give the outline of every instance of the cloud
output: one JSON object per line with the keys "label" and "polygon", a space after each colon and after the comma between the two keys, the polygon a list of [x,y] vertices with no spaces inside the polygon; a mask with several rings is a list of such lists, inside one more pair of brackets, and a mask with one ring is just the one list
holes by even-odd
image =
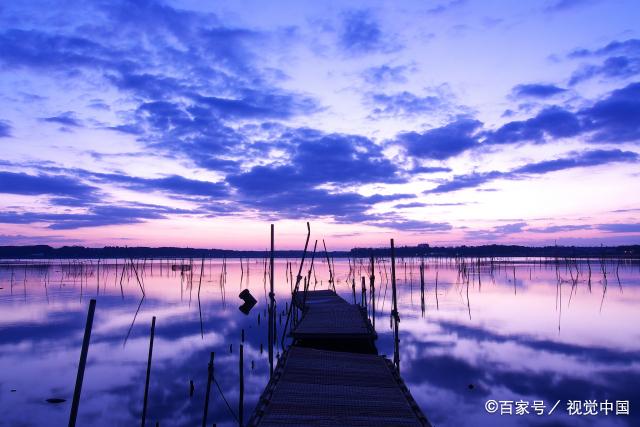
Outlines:
{"label": "cloud", "polygon": [[494,131],[487,131],[483,132],[484,137],[483,144],[508,144],[525,142],[542,143],[561,138],[589,135],[587,141],[597,143],[619,143],[636,141],[640,139],[640,83],[632,83],[622,88],[612,91],[603,98],[592,105],[573,112],[558,106],[550,106],[545,108],[532,118],[525,120],[508,122]]}
{"label": "cloud", "polygon": [[374,106],[371,116],[386,116],[413,115],[436,111],[447,105],[446,101],[439,96],[431,95],[421,97],[406,91],[395,93],[394,94],[374,93],[367,94],[366,100]]}
{"label": "cloud", "polygon": [[64,126],[71,127],[83,127],[82,123],[77,119],[74,112],[69,111],[64,113],[54,116],[42,118],[41,120],[45,122],[60,124]]}
{"label": "cloud", "polygon": [[508,176],[509,175],[498,171],[492,171],[488,172],[473,172],[469,174],[459,175],[454,176],[453,178],[438,185],[434,188],[423,192],[426,194],[432,194],[452,192],[468,188],[474,188],[491,181]]}
{"label": "cloud", "polygon": [[410,197],[414,195],[364,196],[343,187],[374,183],[397,183],[404,182],[397,167],[383,155],[381,147],[364,137],[342,134],[326,134],[310,129],[301,128],[288,130],[278,139],[288,154],[286,162],[255,166],[243,172],[227,175],[226,181],[235,191],[239,202],[248,208],[257,209],[263,213],[277,214],[289,218],[299,218],[323,216],[332,216],[339,222],[355,222],[376,219],[365,212],[376,203]]}
{"label": "cloud", "polygon": [[515,168],[507,172],[496,171],[484,172],[473,172],[469,174],[457,175],[448,181],[443,182],[432,189],[425,191],[424,194],[443,193],[457,191],[462,189],[478,187],[483,184],[498,179],[522,179],[529,175],[540,175],[552,172],[582,167],[588,167],[616,163],[637,163],[640,159],[638,153],[616,149],[610,150],[590,150],[579,152],[571,152],[564,158],[531,163]]}
{"label": "cloud", "polygon": [[420,166],[416,166],[410,170],[410,173],[415,174],[419,174],[424,173],[429,174],[443,172],[451,172],[451,168],[445,167],[440,167]]}
{"label": "cloud", "polygon": [[597,102],[591,107],[582,109],[577,113],[583,122],[585,131],[594,132],[589,141],[598,142],[619,143],[636,141],[640,140],[640,83],[632,83],[623,88],[615,90],[603,99]]}
{"label": "cloud", "polygon": [[496,240],[504,237],[508,235],[520,233],[524,231],[523,229],[527,226],[527,222],[518,222],[497,226],[496,226],[489,230],[469,230],[465,232],[467,236],[474,239],[491,240]]}
{"label": "cloud", "polygon": [[578,135],[582,130],[580,122],[574,113],[557,106],[553,106],[545,108],[534,117],[526,120],[509,122],[494,131],[485,132],[486,137],[483,143],[490,144],[507,144],[523,142],[527,142],[542,143],[546,142],[545,137],[558,138],[570,137]]}
{"label": "cloud", "polygon": [[600,48],[591,50],[592,49],[577,49],[571,52],[568,56],[570,58],[583,58],[595,56],[604,56],[621,54],[630,55],[640,55],[640,39],[629,39],[624,41],[613,41],[606,45]]}
{"label": "cloud", "polygon": [[412,208],[429,206],[428,204],[419,202],[410,202],[412,203],[407,203],[397,204],[393,207],[396,209]]}
{"label": "cloud", "polygon": [[603,47],[596,49],[576,49],[567,56],[573,59],[586,59],[602,57],[606,57],[602,63],[598,64],[584,64],[572,74],[569,83],[571,85],[575,85],[581,82],[595,77],[616,78],[622,79],[632,77],[640,73],[640,39],[630,39],[623,41],[613,41]]}
{"label": "cloud", "polygon": [[379,66],[367,68],[362,74],[362,76],[367,83],[375,85],[382,85],[390,83],[405,83],[407,80],[407,74],[410,69],[406,66],[391,66],[386,64]]}
{"label": "cloud", "polygon": [[109,174],[96,174],[92,176],[110,184],[116,184],[123,185],[130,189],[142,192],[157,191],[161,191],[184,196],[200,196],[215,199],[219,199],[229,197],[229,192],[225,182],[213,182],[189,179],[178,175],[172,175],[159,178],[148,178],[134,177],[129,175]]}
{"label": "cloud", "polygon": [[444,160],[459,154],[478,145],[478,139],[475,133],[481,125],[479,121],[466,118],[461,118],[456,121],[439,128],[435,128],[421,133],[415,132],[402,133],[398,135],[397,140],[401,145],[405,147],[409,155],[419,158],[426,159]]}
{"label": "cloud", "polygon": [[609,224],[600,224],[596,226],[597,229],[608,232],[615,233],[640,233],[640,223],[613,223]]}
{"label": "cloud", "polygon": [[593,229],[592,225],[549,225],[551,226],[539,227],[530,227],[525,231],[536,233],[553,233],[573,231]]}
{"label": "cloud", "polygon": [[122,205],[95,205],[90,207],[83,213],[59,213],[6,211],[0,213],[0,223],[19,224],[26,224],[43,223],[47,224],[47,228],[58,230],[69,230],[90,227],[94,227],[140,223],[150,219],[164,219],[169,214],[189,213],[188,211],[152,205],[130,203]]}
{"label": "cloud", "polygon": [[4,171],[0,171],[0,193],[32,196],[43,195],[58,196],[57,200],[62,202],[78,203],[82,204],[89,203],[97,199],[99,191],[97,187],[92,186],[81,183],[75,178],[63,175],[44,175],[46,174],[33,175]]}
{"label": "cloud", "polygon": [[545,11],[550,12],[558,12],[570,10],[578,8],[592,4],[596,2],[596,0],[553,0],[545,7]]}
{"label": "cloud", "polygon": [[428,221],[414,220],[410,220],[402,219],[404,220],[385,221],[381,221],[373,223],[371,225],[405,231],[426,232],[430,232],[447,231],[452,229],[451,225],[447,223],[436,223]]}
{"label": "cloud", "polygon": [[573,73],[569,81],[569,85],[573,86],[579,83],[595,77],[616,78],[622,79],[635,76],[640,73],[640,57],[615,56],[605,59],[603,63],[599,65],[584,65]]}
{"label": "cloud", "polygon": [[[290,153],[290,166],[283,166],[281,170],[289,176],[288,167],[293,167],[296,178],[295,182],[299,184],[316,185],[328,183],[351,184],[376,183],[396,183],[405,181],[399,175],[399,171],[396,165],[383,154],[382,147],[365,137],[346,134],[327,134],[313,130],[304,128],[290,130],[279,138],[286,143],[285,147]],[[272,169],[279,170],[280,166]]]}
{"label": "cloud", "polygon": [[339,43],[342,48],[349,53],[358,55],[376,52],[388,53],[398,50],[400,46],[388,41],[388,37],[384,35],[377,20],[369,10],[354,10],[344,13],[339,36]]}
{"label": "cloud", "polygon": [[252,118],[258,118],[262,119],[275,118],[285,119],[297,115],[314,113],[319,108],[316,103],[312,98],[304,97],[274,90],[268,91],[264,90],[260,91],[246,89],[239,92],[241,97],[237,99],[226,98],[207,96],[201,96],[195,97],[198,102],[198,107],[215,113],[217,116],[225,118],[239,118],[243,119]]}
{"label": "cloud", "polygon": [[512,170],[510,175],[527,174],[543,174],[556,171],[582,167],[596,166],[610,163],[623,162],[633,163],[638,161],[640,157],[636,152],[624,151],[617,149],[611,150],[594,150],[577,153],[570,153],[571,157],[560,159],[551,160],[528,164]]}
{"label": "cloud", "polygon": [[466,3],[468,0],[450,0],[441,3],[427,10],[427,14],[436,15],[442,14],[460,6]]}
{"label": "cloud", "polygon": [[0,120],[0,138],[9,137],[13,136],[12,135],[11,131],[12,129],[8,122]]}
{"label": "cloud", "polygon": [[0,50],[4,53],[0,58],[0,64],[10,67],[26,67],[36,69],[54,69],[63,70],[72,67],[105,67],[112,68],[118,61],[116,53],[95,42],[84,37],[58,34],[48,34],[39,30],[10,29],[0,34]]}
{"label": "cloud", "polygon": [[[0,33],[0,65],[8,69],[27,68],[35,72],[52,71],[74,81],[88,80],[110,85],[136,106],[130,111],[113,111],[120,122],[105,124],[104,128],[136,136],[139,141],[162,154],[190,159],[197,165],[214,170],[237,170],[244,148],[245,137],[235,130],[235,123],[251,120],[284,119],[311,114],[321,109],[316,100],[308,96],[278,87],[278,71],[262,67],[261,58],[269,56],[278,30],[271,33],[226,26],[214,15],[181,10],[162,3],[114,1],[106,4],[83,3],[78,10],[78,23],[51,32],[39,19],[53,21],[61,17],[63,11],[53,8],[40,16],[33,16],[29,29],[9,29]],[[77,127],[83,124],[69,112],[43,119],[69,127]],[[94,104],[104,109],[104,103]],[[147,41],[153,36],[153,44]],[[235,153],[237,158],[229,158]]]}
{"label": "cloud", "polygon": [[567,90],[551,84],[539,84],[521,84],[514,87],[512,91],[512,94],[517,97],[546,98],[552,97],[559,94],[563,93]]}
{"label": "cloud", "polygon": [[441,206],[439,207],[448,206],[463,206],[469,204],[464,202],[454,203],[430,203],[414,202],[409,203],[405,203],[397,204],[393,207],[396,209],[410,208],[425,207],[436,207]]}

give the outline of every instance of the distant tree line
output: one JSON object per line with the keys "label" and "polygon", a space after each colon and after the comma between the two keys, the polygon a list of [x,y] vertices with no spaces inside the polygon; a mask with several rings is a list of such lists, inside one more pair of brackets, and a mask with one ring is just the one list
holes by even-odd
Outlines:
{"label": "distant tree line", "polygon": [[[59,258],[219,258],[263,258],[269,256],[269,251],[254,251],[168,247],[128,247],[108,246],[101,248],[95,248],[79,246],[66,246],[55,248],[48,245],[34,245],[32,246],[0,246],[0,259],[11,259],[42,258],[46,259]],[[485,258],[498,257],[530,257],[589,258],[640,258],[640,245],[587,247],[583,246],[546,246],[542,247],[507,245],[495,245],[440,247],[432,247],[423,244],[416,246],[396,247],[396,253],[398,257],[477,257]],[[354,248],[349,251],[335,251],[328,253],[332,257],[337,258],[374,256],[385,257],[390,255],[390,248]],[[302,250],[281,250],[274,252],[277,258],[293,258],[302,256]]]}

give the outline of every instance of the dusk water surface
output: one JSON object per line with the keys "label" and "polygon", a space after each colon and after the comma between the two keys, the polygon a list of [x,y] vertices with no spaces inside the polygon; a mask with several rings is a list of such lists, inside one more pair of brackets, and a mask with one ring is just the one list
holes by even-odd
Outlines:
{"label": "dusk water surface", "polygon": [[[128,426],[140,424],[151,320],[156,315],[156,331],[149,394],[148,425],[175,426],[201,425],[209,352],[215,351],[215,379],[235,415],[238,411],[238,345],[245,329],[245,421],[250,415],[268,379],[266,303],[268,280],[263,259],[242,260],[227,259],[225,287],[221,287],[222,260],[205,260],[202,277],[200,260],[194,260],[192,272],[171,271],[172,260],[138,262],[138,271],[144,284],[145,298],[133,271],[122,272],[123,260],[113,261],[77,260],[31,262],[1,262],[0,274],[0,426],[58,426],[67,425],[89,301],[95,297],[97,304],[78,418],[79,426]],[[640,426],[640,272],[638,264],[607,263],[606,279],[598,262],[592,259],[590,283],[587,263],[539,264],[538,260],[504,260],[491,266],[485,262],[466,282],[456,266],[442,260],[427,259],[425,269],[425,309],[422,313],[419,259],[398,259],[397,267],[399,297],[401,374],[415,399],[434,426]],[[376,327],[380,354],[393,355],[393,343],[389,317],[391,295],[389,259],[376,261]],[[537,415],[531,406],[525,415],[512,415],[489,414],[485,408],[487,400],[544,402],[546,415]],[[278,319],[290,297],[288,261],[292,263],[292,277],[296,277],[298,260],[276,260],[276,292]],[[567,415],[568,400],[612,402],[614,411],[608,415]],[[234,417],[214,384],[209,411],[209,424],[236,425]],[[336,290],[348,301],[353,300],[348,261],[335,259]],[[329,276],[326,263],[316,258],[310,288],[327,289]],[[259,302],[247,316],[240,312],[238,293],[247,287]],[[368,260],[357,260],[356,277],[368,276]],[[615,415],[616,401],[629,401],[629,415]],[[47,403],[48,398],[67,399],[62,404]],[[276,322],[280,336],[286,316]],[[356,296],[360,302],[361,284],[356,280]],[[192,398],[189,394],[189,380],[196,386]],[[546,414],[560,400],[552,415]]]}

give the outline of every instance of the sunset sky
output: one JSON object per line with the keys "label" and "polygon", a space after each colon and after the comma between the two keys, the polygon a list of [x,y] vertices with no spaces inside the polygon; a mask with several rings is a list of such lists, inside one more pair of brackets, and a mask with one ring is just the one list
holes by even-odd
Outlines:
{"label": "sunset sky", "polygon": [[386,245],[390,236],[402,244],[474,245],[487,243],[604,245],[640,244],[640,2],[583,0],[514,1],[194,1],[36,1],[0,3],[0,244],[186,246],[261,249],[268,244],[268,223],[275,222],[279,248],[300,248],[310,220],[314,237],[325,238],[330,249]]}

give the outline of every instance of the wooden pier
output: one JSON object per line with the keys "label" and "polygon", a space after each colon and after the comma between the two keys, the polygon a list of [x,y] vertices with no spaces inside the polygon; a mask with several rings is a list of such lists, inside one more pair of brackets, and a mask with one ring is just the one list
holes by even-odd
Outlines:
{"label": "wooden pier", "polygon": [[375,343],[377,335],[367,317],[365,308],[349,303],[331,290],[316,291],[298,292],[293,295],[292,305],[302,312],[300,321],[292,328],[293,343],[278,360],[277,368],[260,398],[248,425],[253,426],[431,426],[412,397],[392,362],[385,357],[377,354]]}

